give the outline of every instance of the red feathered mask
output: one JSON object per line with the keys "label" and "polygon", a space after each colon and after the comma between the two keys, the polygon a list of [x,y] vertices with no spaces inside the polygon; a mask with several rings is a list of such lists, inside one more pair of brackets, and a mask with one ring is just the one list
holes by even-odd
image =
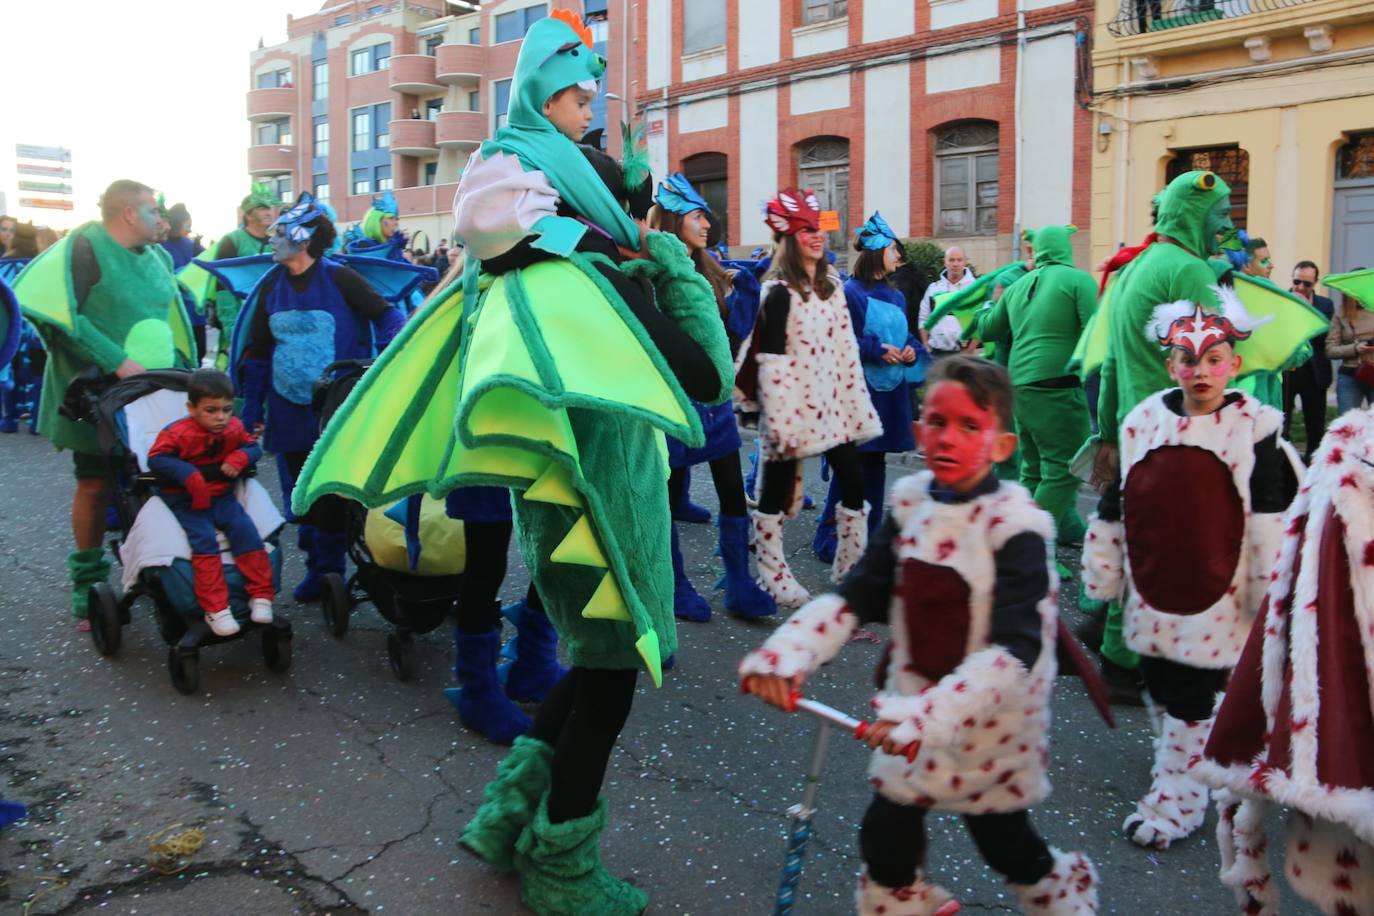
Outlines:
{"label": "red feathered mask", "polygon": [[766,223],[776,234],[793,235],[804,229],[819,230],[820,208],[814,191],[807,189],[786,188],[781,190],[776,198],[767,202],[764,217]]}

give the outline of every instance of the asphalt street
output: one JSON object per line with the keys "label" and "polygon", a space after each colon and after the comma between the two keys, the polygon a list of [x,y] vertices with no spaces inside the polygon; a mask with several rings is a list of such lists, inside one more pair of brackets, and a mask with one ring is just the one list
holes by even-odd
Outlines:
{"label": "asphalt street", "polygon": [[[360,608],[345,639],[327,634],[317,608],[290,604],[289,589],[302,573],[294,546],[288,545],[284,595],[277,609],[295,625],[294,666],[282,676],[268,672],[255,639],[203,651],[199,695],[174,693],[149,605],[138,604],[118,656],[102,659],[69,618],[66,579],[71,463],[42,440],[22,434],[0,437],[0,797],[27,802],[29,819],[0,832],[0,913],[280,914],[355,913],[521,913],[517,879],[490,872],[454,843],[503,751],[463,729],[440,691],[451,683],[451,642],[445,627],[420,639],[416,679],[400,684],[387,669],[384,621],[369,607]],[[693,578],[718,610],[710,623],[681,625],[682,647],[660,690],[645,678],[604,787],[612,816],[602,844],[607,865],[651,894],[650,913],[759,914],[770,912],[784,850],[788,807],[799,800],[816,721],[774,711],[736,692],[736,662],[769,633],[772,623],[744,623],[721,614],[713,526],[687,525],[681,537]],[[1060,678],[1054,697],[1052,797],[1034,810],[1034,823],[1055,847],[1087,850],[1102,874],[1102,912],[1125,914],[1226,914],[1236,907],[1216,878],[1215,817],[1193,838],[1165,852],[1145,852],[1121,837],[1119,826],[1149,782],[1150,732],[1144,709],[1120,709],[1114,732],[1101,723],[1077,680]],[[840,735],[831,743],[796,913],[852,913],[857,824],[868,801],[864,748]],[[933,816],[928,864],[932,878],[955,892],[968,912],[1015,911],[1012,896],[978,858],[957,817]],[[884,633],[861,631],[838,659],[812,681],[811,696],[862,716]],[[149,837],[173,825],[204,830],[204,844],[176,875],[163,876],[149,866]],[[787,527],[788,547],[802,583],[819,592],[828,574],[808,550],[817,513],[812,510]],[[502,598],[514,601],[527,587],[523,567],[515,556]],[[696,500],[714,508],[709,473],[699,472],[692,483]],[[1077,621],[1075,584],[1067,581],[1062,593],[1070,622]],[[807,487],[819,503],[823,486],[809,466]],[[1284,913],[1310,913],[1287,895]]]}

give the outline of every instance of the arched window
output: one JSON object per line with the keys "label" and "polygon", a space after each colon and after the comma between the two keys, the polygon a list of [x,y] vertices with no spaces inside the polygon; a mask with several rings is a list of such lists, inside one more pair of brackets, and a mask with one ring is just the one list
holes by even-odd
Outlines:
{"label": "arched window", "polygon": [[814,189],[822,210],[832,210],[838,213],[840,224],[839,230],[828,233],[828,246],[835,254],[839,265],[847,264],[848,239],[849,140],[839,137],[816,137],[798,144],[798,187]]}
{"label": "arched window", "polygon": [[721,227],[721,240],[728,244],[729,230],[728,161],[726,155],[718,153],[702,153],[683,159],[682,172],[707,202]]}
{"label": "arched window", "polygon": [[1374,179],[1374,133],[1355,134],[1340,148],[1337,158],[1337,180],[1358,179]]}
{"label": "arched window", "polygon": [[1230,189],[1232,223],[1239,229],[1247,229],[1249,156],[1245,150],[1233,145],[1175,151],[1175,158],[1168,163],[1166,169],[1166,179],[1170,181],[1187,171],[1206,170],[1213,172],[1227,184]]}
{"label": "arched window", "polygon": [[997,123],[985,121],[965,121],[940,128],[935,135],[935,235],[941,236],[996,235],[998,225],[999,171],[998,153],[999,131]]}

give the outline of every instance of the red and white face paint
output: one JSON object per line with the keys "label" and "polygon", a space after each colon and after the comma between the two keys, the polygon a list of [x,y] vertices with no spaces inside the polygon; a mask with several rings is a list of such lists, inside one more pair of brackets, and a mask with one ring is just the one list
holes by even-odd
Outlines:
{"label": "red and white face paint", "polygon": [[919,434],[927,465],[942,486],[955,487],[964,482],[973,482],[992,465],[994,447],[1001,432],[995,411],[978,405],[964,386],[954,382],[939,382],[924,400]]}

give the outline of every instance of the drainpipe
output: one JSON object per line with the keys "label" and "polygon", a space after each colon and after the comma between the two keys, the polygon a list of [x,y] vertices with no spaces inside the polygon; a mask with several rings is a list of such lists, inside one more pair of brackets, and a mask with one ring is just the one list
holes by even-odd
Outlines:
{"label": "drainpipe", "polygon": [[1017,60],[1014,93],[1015,167],[1014,188],[1014,218],[1011,243],[1011,260],[1019,260],[1021,249],[1023,166],[1024,151],[1023,110],[1024,59],[1026,48],[1026,24],[1024,0],[1017,0]]}

